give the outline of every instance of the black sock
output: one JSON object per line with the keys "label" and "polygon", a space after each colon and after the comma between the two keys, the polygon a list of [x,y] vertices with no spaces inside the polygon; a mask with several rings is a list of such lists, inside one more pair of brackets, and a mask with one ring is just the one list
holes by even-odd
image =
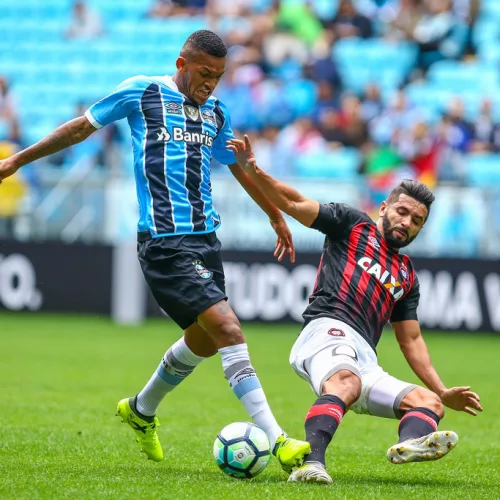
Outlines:
{"label": "black sock", "polygon": [[305,425],[306,439],[311,445],[311,453],[305,457],[304,461],[310,462],[315,460],[325,465],[325,452],[346,411],[346,405],[339,397],[332,395],[324,395],[316,400],[306,416]]}
{"label": "black sock", "polygon": [[400,422],[398,431],[399,433],[399,442],[402,442],[408,439],[421,437],[436,431],[440,420],[439,416],[429,409],[421,407],[417,407],[406,412]]}

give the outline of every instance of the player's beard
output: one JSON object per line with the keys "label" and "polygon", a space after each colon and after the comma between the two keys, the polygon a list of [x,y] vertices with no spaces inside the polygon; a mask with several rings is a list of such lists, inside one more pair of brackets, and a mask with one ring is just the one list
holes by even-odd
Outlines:
{"label": "player's beard", "polygon": [[[408,232],[404,228],[397,226],[392,226],[386,214],[382,217],[383,231],[384,239],[385,239],[389,247],[396,249],[405,247],[411,243],[415,239],[416,235],[412,236],[413,237],[408,236]],[[406,239],[402,240],[393,236],[393,230],[397,230],[401,231],[407,235]]]}

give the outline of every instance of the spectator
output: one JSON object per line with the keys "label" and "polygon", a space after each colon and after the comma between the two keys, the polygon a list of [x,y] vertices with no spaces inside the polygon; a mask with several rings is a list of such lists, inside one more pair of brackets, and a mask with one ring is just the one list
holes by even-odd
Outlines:
{"label": "spectator", "polygon": [[386,35],[388,38],[395,39],[409,39],[413,38],[413,34],[416,27],[419,23],[422,16],[423,9],[420,0],[401,0],[401,2],[394,18],[388,27]]}
{"label": "spectator", "polygon": [[361,104],[359,98],[356,96],[347,94],[342,98],[341,107],[339,114],[339,121],[347,136],[347,143],[346,145],[357,148],[362,148],[368,141],[369,136],[367,125],[362,116],[361,111]]}
{"label": "spectator", "polygon": [[413,39],[418,43],[420,52],[419,59],[419,66],[425,70],[433,63],[443,59],[458,57],[466,41],[465,38],[460,45],[459,39],[455,39],[454,34],[460,30],[460,26],[457,19],[452,10],[452,4],[450,0],[427,0],[426,5],[426,12],[417,24],[413,32]]}
{"label": "spectator", "polygon": [[89,39],[96,38],[102,35],[103,33],[102,23],[99,15],[90,9],[87,4],[82,1],[76,1],[73,5],[72,18],[71,23],[66,33],[66,37],[72,39]]}
{"label": "spectator", "polygon": [[323,110],[319,116],[318,127],[322,136],[329,145],[336,148],[346,146],[350,144],[349,138],[347,133],[340,123],[339,116],[336,110],[332,108],[328,108]]}
{"label": "spectator", "polygon": [[338,101],[338,97],[335,92],[333,87],[330,82],[326,81],[318,81],[318,92],[316,106],[314,112],[315,121],[319,121],[323,113],[330,110],[334,110],[338,109],[339,102]]}
{"label": "spectator", "polygon": [[[18,214],[27,191],[26,185],[20,172],[3,180],[0,199],[0,238],[9,239],[15,237],[15,219]],[[17,152],[17,148],[12,142],[0,142],[0,160],[10,157]]]}
{"label": "spectator", "polygon": [[172,16],[189,15],[197,15],[202,14],[206,6],[206,0],[156,0],[148,13],[149,17],[156,18],[163,18]]}
{"label": "spectator", "polygon": [[378,85],[373,83],[366,86],[364,93],[363,101],[361,106],[361,110],[362,116],[365,122],[369,122],[381,114],[383,110],[384,106],[381,98],[380,89]]}
{"label": "spectator", "polygon": [[8,85],[7,81],[4,77],[0,76],[0,140],[12,142],[14,144],[19,144],[21,139],[19,126],[17,104],[14,96]]}
{"label": "spectator", "polygon": [[369,38],[373,35],[372,21],[358,12],[353,4],[352,0],[341,0],[337,14],[332,21],[325,24],[327,28],[333,31],[337,39],[354,37]]}
{"label": "spectator", "polygon": [[475,152],[484,152],[493,149],[492,139],[494,138],[495,123],[492,116],[492,104],[490,100],[486,99],[482,103],[480,112],[473,125],[474,130],[474,134],[471,150]]}

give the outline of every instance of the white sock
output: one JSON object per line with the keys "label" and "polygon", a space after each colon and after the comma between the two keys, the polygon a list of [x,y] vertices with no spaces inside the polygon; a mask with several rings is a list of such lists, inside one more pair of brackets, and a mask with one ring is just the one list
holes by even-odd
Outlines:
{"label": "white sock", "polygon": [[182,337],[168,349],[159,365],[157,369],[141,392],[137,395],[136,402],[136,408],[138,412],[145,416],[154,416],[160,403],[167,394],[177,387],[194,369],[194,368],[206,358],[197,355],[190,350]]}
{"label": "white sock", "polygon": [[258,378],[250,362],[247,344],[240,344],[238,345],[230,346],[219,349],[222,359],[222,363],[225,374],[233,391],[256,424],[265,431],[269,439],[272,449],[277,439],[284,432],[278,424],[267,402],[267,400]]}

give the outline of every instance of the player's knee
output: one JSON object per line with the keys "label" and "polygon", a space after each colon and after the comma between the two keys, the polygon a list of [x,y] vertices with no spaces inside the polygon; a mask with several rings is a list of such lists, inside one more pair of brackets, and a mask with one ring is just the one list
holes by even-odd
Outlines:
{"label": "player's knee", "polygon": [[244,336],[239,321],[235,318],[230,318],[220,324],[219,329],[219,343],[221,347],[240,344],[245,342]]}
{"label": "player's knee", "polygon": [[341,398],[345,403],[348,406],[357,401],[361,394],[362,384],[358,375],[351,371],[344,368],[336,373],[326,381],[323,383],[322,394],[332,394]]}

